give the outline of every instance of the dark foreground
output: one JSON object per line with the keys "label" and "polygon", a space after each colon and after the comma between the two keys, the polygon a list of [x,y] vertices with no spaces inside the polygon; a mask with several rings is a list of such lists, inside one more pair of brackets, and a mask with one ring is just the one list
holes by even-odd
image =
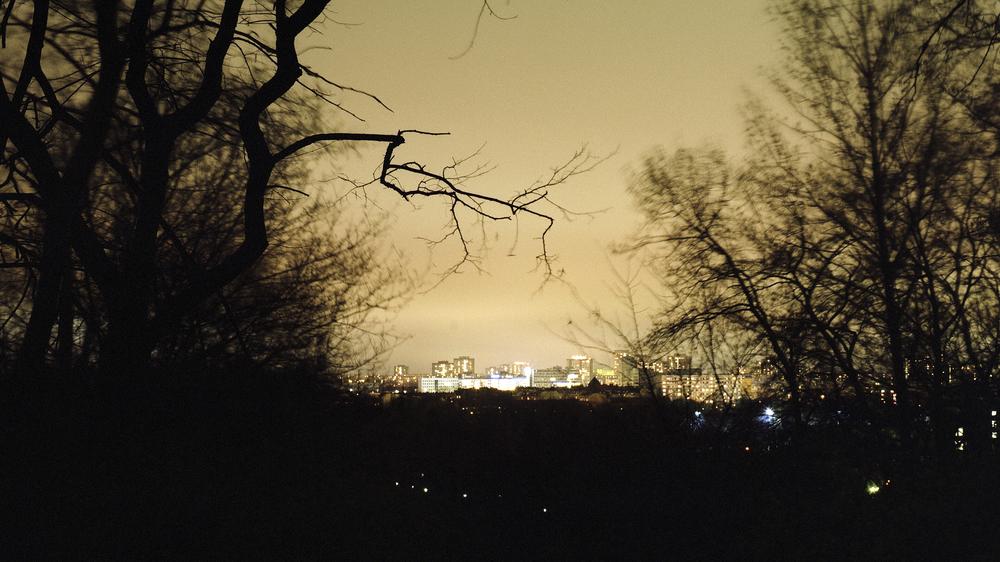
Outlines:
{"label": "dark foreground", "polygon": [[409,398],[382,405],[346,397],[305,377],[237,373],[128,393],[128,399],[96,400],[87,388],[6,397],[3,411],[2,547],[4,559],[194,559],[208,557],[288,559],[571,559],[714,559],[718,558],[839,559],[989,559],[995,556],[1000,526],[1000,473],[994,456],[960,457],[944,465],[924,460],[902,461],[878,443],[867,443],[842,428],[815,429],[804,439],[792,442],[778,423],[761,429],[752,415],[736,412],[683,425],[691,412],[675,405],[658,414],[644,402],[517,401],[500,394],[468,394],[458,398]]}

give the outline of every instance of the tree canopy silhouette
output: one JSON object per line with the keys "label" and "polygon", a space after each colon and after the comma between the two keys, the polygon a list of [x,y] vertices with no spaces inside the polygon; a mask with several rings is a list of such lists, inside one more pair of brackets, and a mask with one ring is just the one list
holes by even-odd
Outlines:
{"label": "tree canopy silhouette", "polygon": [[998,195],[997,155],[996,114],[997,17],[983,2],[941,2],[845,3],[822,0],[776,1],[773,11],[782,25],[787,64],[773,76],[774,87],[787,103],[786,113],[773,112],[757,99],[748,108],[749,156],[740,164],[714,149],[655,152],[644,161],[631,188],[647,218],[632,247],[651,249],[659,271],[680,296],[675,306],[663,314],[651,337],[662,344],[695,336],[709,324],[723,318],[754,334],[765,350],[760,357],[780,374],[788,414],[801,424],[819,400],[834,396],[865,409],[876,408],[890,418],[892,440],[905,445],[928,438],[941,454],[952,448],[955,431],[985,447],[990,404],[995,402],[1000,340],[997,324],[1000,271],[995,223]]}
{"label": "tree canopy silhouette", "polygon": [[[541,263],[549,266],[545,237],[554,220],[545,210],[550,189],[593,163],[583,151],[555,170],[552,177],[505,199],[469,189],[451,161],[440,170],[396,156],[406,139],[428,134],[410,129],[386,134],[343,132],[322,119],[324,105],[350,113],[341,94],[375,97],[320,75],[300,60],[298,39],[324,25],[328,0],[245,2],[241,0],[152,2],[14,1],[7,3],[2,22],[3,50],[0,86],[0,143],[3,147],[2,200],[6,209],[3,245],[4,267],[27,269],[25,293],[6,295],[9,315],[26,315],[17,361],[22,373],[36,372],[46,363],[54,325],[71,302],[75,275],[95,290],[89,305],[100,309],[99,371],[111,379],[139,373],[157,353],[157,345],[178,334],[185,318],[254,268],[274,239],[274,219],[282,214],[274,194],[300,192],[309,179],[305,156],[330,155],[329,147],[351,143],[375,143],[386,147],[373,182],[407,199],[442,199],[449,202],[454,231],[463,245],[462,216],[495,221],[526,215],[540,221],[542,236]],[[210,213],[238,207],[240,220],[213,246],[192,233],[186,240],[177,223],[191,220],[192,204]],[[229,194],[192,201],[187,189],[219,190],[224,185]],[[171,255],[181,254],[187,265],[179,268]],[[74,332],[69,313],[64,333]]]}

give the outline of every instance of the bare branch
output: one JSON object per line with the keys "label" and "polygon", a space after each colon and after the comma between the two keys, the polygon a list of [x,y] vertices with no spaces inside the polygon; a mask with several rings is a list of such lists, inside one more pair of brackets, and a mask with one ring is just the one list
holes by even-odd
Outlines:
{"label": "bare branch", "polygon": [[452,60],[456,60],[465,56],[473,47],[478,36],[480,25],[486,13],[497,20],[506,21],[516,19],[517,15],[508,16],[504,17],[497,14],[489,4],[489,0],[484,0],[481,6],[474,25],[473,32],[468,45],[462,52],[449,58]]}

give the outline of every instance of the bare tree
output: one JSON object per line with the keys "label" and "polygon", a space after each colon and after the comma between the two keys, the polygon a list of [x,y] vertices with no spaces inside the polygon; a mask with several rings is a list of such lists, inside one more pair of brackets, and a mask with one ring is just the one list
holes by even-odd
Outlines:
{"label": "bare tree", "polygon": [[[931,246],[945,247],[962,230],[945,217],[965,192],[983,192],[981,171],[994,165],[961,112],[951,87],[961,75],[976,83],[984,60],[990,60],[990,44],[962,52],[935,43],[934,34],[955,24],[961,11],[979,10],[976,2],[872,4],[852,6],[812,1],[782,3],[775,11],[785,23],[791,70],[786,78],[775,78],[776,85],[803,121],[792,128],[821,155],[801,177],[807,182],[800,191],[822,220],[836,229],[836,236],[850,245],[845,266],[871,274],[860,287],[869,287],[878,314],[873,317],[884,342],[896,407],[898,428],[904,442],[912,430],[910,365],[931,357],[929,400],[939,439],[950,434],[942,416],[942,387],[947,378],[945,352],[954,316],[943,308],[938,290],[928,277],[955,278],[937,268],[928,252]],[[989,82],[993,71],[988,68],[981,78]],[[932,230],[939,242],[927,239]],[[967,71],[971,63],[980,70]]]}
{"label": "bare tree", "polygon": [[[306,129],[289,137],[288,119],[306,122],[302,99],[340,106],[332,92],[358,92],[318,74],[300,61],[295,41],[323,19],[328,0],[283,1],[247,4],[240,0],[212,2],[66,2],[41,0],[8,3],[2,31],[7,45],[0,83],[0,136],[3,140],[7,200],[37,205],[40,237],[33,273],[37,277],[20,352],[22,369],[40,369],[59,310],[59,291],[75,262],[97,290],[107,323],[100,351],[101,371],[113,380],[143,371],[157,343],[179,328],[184,317],[248,272],[261,259],[269,245],[268,195],[291,186],[284,181],[306,152],[331,143],[377,143],[386,146],[375,182],[407,199],[431,198],[448,200],[460,239],[460,212],[494,221],[528,216],[540,221],[542,232],[541,262],[548,264],[545,237],[554,220],[546,210],[551,188],[590,163],[588,154],[580,153],[547,182],[542,182],[505,199],[466,188],[449,164],[436,173],[425,165],[396,157],[403,143],[421,131],[375,134]],[[236,155],[240,166],[223,168],[241,187],[238,244],[201,260],[183,276],[169,279],[168,290],[160,291],[158,237],[169,233],[163,219],[177,193],[174,175],[217,172]],[[204,136],[226,140],[192,160],[178,158],[189,139]],[[115,190],[128,192],[128,206],[117,205],[123,198],[107,196]],[[114,216],[129,216],[129,221],[105,221],[109,209]],[[127,160],[119,155],[128,146]]]}
{"label": "bare tree", "polygon": [[[750,156],[737,167],[716,151],[679,151],[671,158],[658,153],[646,160],[632,187],[647,222],[632,246],[657,248],[666,278],[690,301],[664,317],[659,328],[669,335],[722,318],[736,319],[759,335],[785,382],[793,407],[800,410],[811,387],[840,393],[842,384],[864,408],[875,391],[888,403],[898,441],[907,446],[923,434],[915,410],[926,406],[939,452],[947,448],[954,425],[983,419],[983,401],[990,399],[997,344],[993,312],[997,309],[995,236],[989,232],[997,201],[996,136],[982,110],[991,104],[995,72],[995,18],[975,2],[840,3],[821,0],[791,0],[774,4],[774,13],[783,24],[788,63],[772,80],[794,116],[785,119],[769,112],[758,102],[751,104],[749,124]],[[962,395],[964,422],[950,418],[948,411]],[[694,298],[708,286],[711,299]],[[952,382],[967,379],[958,395]]]}
{"label": "bare tree", "polygon": [[630,188],[647,218],[643,228],[631,244],[631,250],[647,248],[655,252],[659,271],[678,294],[678,301],[656,326],[654,336],[667,342],[719,318],[727,318],[753,328],[767,346],[770,357],[785,383],[792,418],[798,426],[802,426],[799,339],[790,336],[786,311],[788,296],[772,289],[773,274],[767,263],[772,257],[769,247],[759,245],[768,222],[752,203],[752,195],[719,150],[696,151],[682,150],[671,156],[660,153],[649,156]]}

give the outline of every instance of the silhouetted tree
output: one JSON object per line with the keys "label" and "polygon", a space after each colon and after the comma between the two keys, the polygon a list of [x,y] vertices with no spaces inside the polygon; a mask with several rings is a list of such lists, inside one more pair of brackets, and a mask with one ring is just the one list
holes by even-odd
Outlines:
{"label": "silhouetted tree", "polygon": [[996,17],[977,2],[840,3],[821,0],[777,1],[773,12],[783,24],[787,63],[773,81],[791,111],[792,118],[777,117],[758,102],[750,105],[750,153],[745,164],[735,165],[717,151],[680,151],[672,157],[656,154],[647,159],[632,186],[647,221],[634,246],[658,248],[666,278],[681,290],[682,306],[658,326],[659,333],[671,336],[720,317],[737,319],[766,343],[770,362],[781,373],[795,413],[811,388],[840,390],[841,379],[861,406],[869,407],[866,397],[877,391],[890,406],[897,438],[906,446],[919,431],[916,408],[926,408],[939,452],[947,448],[956,422],[949,409],[961,402],[965,427],[987,420],[983,401],[992,399],[991,381],[996,367],[996,236],[988,229],[997,203],[996,136],[989,119],[995,82]]}
{"label": "silhouetted tree", "polygon": [[[246,4],[240,0],[212,2],[62,2],[8,2],[3,23],[5,49],[0,84],[0,138],[4,147],[5,203],[37,207],[32,291],[30,312],[19,351],[21,369],[36,372],[44,363],[53,327],[60,316],[60,291],[73,281],[74,264],[97,293],[92,302],[105,322],[99,349],[100,369],[111,383],[143,371],[160,341],[180,330],[185,318],[254,268],[272,241],[269,196],[301,180],[302,154],[332,143],[369,142],[386,146],[374,182],[408,199],[434,198],[449,201],[455,232],[464,245],[462,217],[497,220],[526,215],[543,221],[541,261],[548,264],[544,235],[553,219],[538,208],[547,202],[550,188],[586,168],[590,157],[581,152],[551,176],[506,200],[467,189],[452,163],[437,173],[416,162],[397,161],[396,152],[414,130],[388,134],[328,132],[323,119],[316,119],[320,103],[341,107],[337,94],[356,90],[338,85],[301,63],[296,42],[300,35],[323,21],[327,0],[283,1]],[[223,173],[229,185],[238,185],[240,220],[216,248],[200,248],[196,239],[161,245],[161,237],[180,239],[168,222],[187,187],[209,185]],[[185,270],[163,268],[163,250],[190,253],[191,265]]]}
{"label": "silhouetted tree", "polygon": [[719,150],[693,151],[682,150],[671,156],[655,154],[648,158],[631,188],[646,219],[644,231],[637,236],[631,247],[636,249],[666,245],[669,249],[655,260],[658,271],[675,291],[679,301],[654,329],[653,338],[665,341],[691,336],[691,331],[720,318],[730,319],[756,331],[784,382],[790,398],[791,416],[799,426],[802,422],[799,376],[801,369],[798,334],[789,329],[787,311],[780,292],[773,290],[773,269],[769,267],[770,247],[761,247],[768,221],[753,204],[753,196]]}

